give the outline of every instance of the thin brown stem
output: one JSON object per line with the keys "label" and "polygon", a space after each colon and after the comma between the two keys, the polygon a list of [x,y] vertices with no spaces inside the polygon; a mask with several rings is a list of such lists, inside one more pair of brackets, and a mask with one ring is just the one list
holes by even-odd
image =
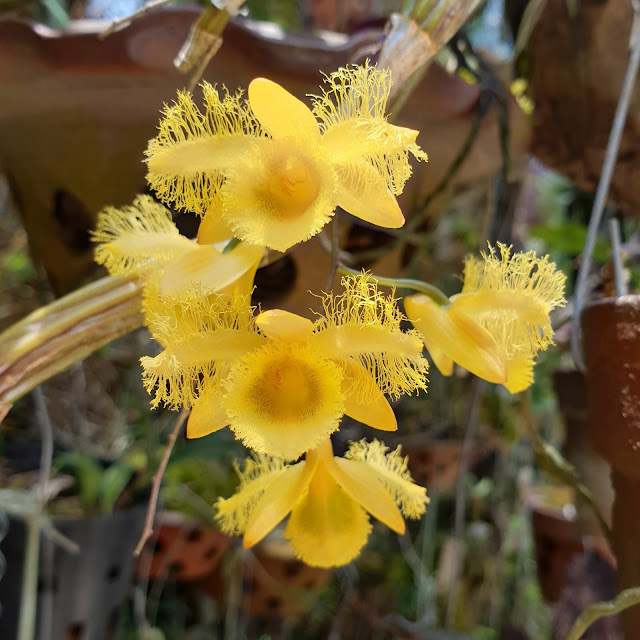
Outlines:
{"label": "thin brown stem", "polygon": [[157,507],[161,482],[177,438],[189,414],[189,410],[183,409],[180,414],[173,430],[169,436],[163,457],[157,470],[152,479],[152,488],[145,521],[143,531],[134,552],[134,556],[139,556],[146,543],[153,534],[153,523]]}

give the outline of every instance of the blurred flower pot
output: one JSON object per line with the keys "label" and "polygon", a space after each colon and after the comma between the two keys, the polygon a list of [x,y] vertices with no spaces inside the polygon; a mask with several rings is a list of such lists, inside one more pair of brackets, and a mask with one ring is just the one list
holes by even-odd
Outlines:
{"label": "blurred flower pot", "polygon": [[[566,457],[575,467],[581,482],[589,489],[604,520],[610,524],[613,501],[613,489],[611,483],[611,470],[607,461],[599,454],[594,445],[588,427],[587,384],[586,376],[578,370],[558,370],[553,373],[553,384],[558,406],[566,427],[566,436],[563,449]],[[581,535],[601,535],[600,526],[592,510],[579,501],[577,505],[578,511],[576,525]]]}
{"label": "blurred flower pot", "polygon": [[[58,31],[16,20],[0,20],[0,161],[29,238],[32,255],[45,268],[58,295],[77,287],[94,268],[89,232],[101,207],[128,205],[137,193],[146,190],[143,150],[156,132],[162,103],[170,103],[190,79],[177,72],[172,64],[201,8],[178,7],[151,12],[103,40],[96,37],[106,23],[77,24],[74,30]],[[304,100],[307,94],[317,94],[322,71],[329,73],[349,63],[360,62],[383,38],[382,28],[369,29],[350,36],[334,33],[300,35],[284,31],[272,24],[233,19],[225,30],[223,44],[203,73],[203,79],[235,91],[259,76],[268,77]],[[401,198],[402,209],[407,212],[439,183],[464,143],[479,108],[481,90],[433,63],[399,115],[397,124],[419,130],[436,160],[416,168],[414,179]],[[450,187],[491,176],[501,164],[497,119],[492,112],[483,119],[477,140]],[[291,251],[297,282],[288,298],[290,311],[296,311],[296,295],[307,310],[307,291],[325,287],[330,252],[317,241]],[[523,152],[528,138],[528,123],[513,98],[509,97],[512,155]],[[312,245],[322,261],[306,256]],[[185,215],[179,222],[193,226],[193,216]]]}
{"label": "blurred flower pot", "polygon": [[568,487],[532,487],[528,490],[524,499],[525,504],[530,510],[538,579],[543,596],[547,602],[556,602],[565,586],[567,578],[567,570],[574,556],[582,554],[583,546],[577,532],[575,520],[575,510],[572,493]]}
{"label": "blurred flower pot", "polygon": [[460,457],[462,446],[462,442],[458,440],[436,441],[427,446],[417,447],[404,447],[402,452],[408,456],[409,469],[415,482],[430,489],[435,488],[446,490],[451,489],[455,484],[460,464]]}
{"label": "blurred flower pot", "polygon": [[154,579],[169,579],[179,582],[199,580],[211,575],[217,569],[223,554],[230,543],[230,538],[216,529],[202,527],[199,523],[185,519],[180,513],[170,512],[162,512],[157,515],[153,535],[136,563],[135,570],[139,577]]}
{"label": "blurred flower pot", "polygon": [[[590,433],[595,446],[612,467],[612,478],[615,495],[612,518],[614,551],[618,567],[618,586],[620,590],[640,585],[640,547],[637,542],[640,536],[640,411],[640,296],[630,295],[615,299],[611,298],[597,301],[585,308],[581,319],[584,338],[584,346],[587,370]],[[625,638],[640,638],[640,607],[635,606],[623,611],[622,618]]]}
{"label": "blurred flower pot", "polygon": [[[243,554],[241,563],[242,579],[240,606],[253,615],[268,618],[294,618],[306,612],[317,600],[318,590],[327,584],[333,575],[333,570],[308,566],[296,558],[289,543],[273,536]],[[216,572],[201,582],[201,586],[208,595],[220,601],[224,600],[225,591],[221,572]]]}
{"label": "blurred flower pot", "polygon": [[[116,613],[130,591],[133,565],[133,550],[142,529],[145,513],[144,509],[137,508],[117,512],[109,516],[70,520],[56,520],[55,524],[59,531],[77,544],[81,550],[75,555],[44,539],[41,545],[39,568],[37,629],[42,630],[37,637],[41,640],[103,640],[117,621]],[[2,605],[0,624],[2,638],[8,640],[15,638],[17,631],[26,536],[25,525],[19,521],[12,521],[7,535],[2,542],[2,552],[7,562],[7,570],[0,583],[0,601]]]}

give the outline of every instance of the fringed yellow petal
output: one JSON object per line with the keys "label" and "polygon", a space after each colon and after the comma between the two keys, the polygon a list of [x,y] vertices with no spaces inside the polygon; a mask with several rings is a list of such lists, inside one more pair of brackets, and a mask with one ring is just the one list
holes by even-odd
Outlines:
{"label": "fringed yellow petal", "polygon": [[257,543],[284,519],[298,501],[301,495],[305,492],[313,474],[313,468],[309,463],[303,461],[295,465],[288,467],[266,487],[263,495],[256,504],[249,519],[244,533],[243,546],[249,548]]}
{"label": "fringed yellow petal", "polygon": [[[198,288],[193,288],[184,296],[176,299],[164,297],[159,294],[156,282],[152,281],[146,289],[143,298],[143,309],[148,327],[153,337],[164,347],[192,342],[198,335],[227,330],[234,330],[248,335],[248,349],[265,342],[256,332],[252,306],[248,296],[235,296],[216,294],[207,294]],[[255,336],[256,340],[252,340],[251,335]]]}
{"label": "fringed yellow petal", "polygon": [[336,196],[337,204],[350,214],[368,222],[386,228],[399,228],[404,224],[405,220],[395,197],[389,190],[385,182],[376,170],[363,160],[359,160],[351,167],[337,169],[338,183]]}
{"label": "fringed yellow petal", "polygon": [[165,264],[192,247],[193,243],[181,235],[172,221],[171,212],[148,196],[141,195],[136,197],[132,205],[119,209],[108,207],[98,214],[96,230],[92,234],[92,240],[98,244],[95,251],[95,260],[106,267],[110,274],[116,276],[127,276],[141,273],[148,269]]}
{"label": "fringed yellow petal", "polygon": [[356,176],[364,164],[372,170],[391,193],[397,195],[402,193],[405,184],[412,174],[412,169],[409,159],[409,153],[420,161],[427,161],[428,157],[415,142],[419,131],[395,126],[383,121],[356,121],[342,123],[328,130],[322,138],[324,143],[341,175]]}
{"label": "fringed yellow petal", "polygon": [[215,292],[227,287],[239,279],[260,261],[264,253],[264,249],[258,246],[241,243],[230,252],[224,254],[213,246],[192,243],[189,251],[184,252],[182,256],[171,263],[159,282],[159,295],[175,297],[196,286],[200,288],[202,292]]}
{"label": "fringed yellow petal", "polygon": [[276,83],[264,78],[257,78],[250,83],[248,90],[249,103],[253,112],[265,130],[276,139],[293,135],[308,136],[316,140],[320,135],[317,122],[311,110],[302,102]]}
{"label": "fringed yellow petal", "polygon": [[286,138],[264,142],[243,155],[228,174],[228,179],[222,188],[224,200],[224,217],[236,237],[251,243],[283,251],[317,233],[332,217],[336,206],[335,195],[336,177],[326,154],[321,147],[303,139]]}
{"label": "fringed yellow petal", "polygon": [[[367,65],[342,68],[326,77],[329,89],[323,91],[323,95],[315,98],[313,110],[320,121],[323,132],[323,143],[330,152],[333,162],[338,165],[348,165],[364,158],[375,168],[393,194],[401,193],[405,183],[412,173],[408,157],[410,152],[417,160],[427,160],[427,155],[414,143],[419,132],[389,124],[385,119],[385,111],[391,85],[390,72]],[[355,173],[359,168],[354,165],[350,169]]]}
{"label": "fringed yellow petal", "polygon": [[231,95],[227,92],[220,96],[216,88],[204,82],[202,86],[205,109],[203,114],[195,104],[190,94],[181,92],[173,105],[165,107],[158,136],[150,142],[146,151],[148,170],[147,179],[150,186],[164,202],[174,202],[176,206],[204,214],[223,180],[226,169],[237,161],[238,155],[246,150],[249,140],[264,135],[241,94]]}
{"label": "fringed yellow petal", "polygon": [[275,309],[262,312],[256,317],[255,322],[260,331],[270,338],[274,339],[287,340],[306,339],[313,333],[313,323],[308,319],[284,310]]}
{"label": "fringed yellow petal", "polygon": [[321,88],[322,95],[313,97],[313,113],[321,122],[321,127],[325,131],[331,127],[347,121],[362,119],[384,119],[387,102],[391,87],[391,73],[384,69],[378,69],[367,62],[362,66],[353,66],[341,68],[325,77],[325,82],[329,88]]}
{"label": "fringed yellow petal", "polygon": [[154,358],[145,357],[140,360],[143,367],[143,381],[148,392],[155,394],[152,405],[157,406],[162,402],[173,408],[192,405],[199,396],[205,383],[226,373],[228,365],[253,349],[259,348],[266,340],[256,332],[253,320],[253,312],[246,299],[230,296],[205,295],[195,289],[192,296],[176,299],[160,297],[152,287],[145,292],[143,305],[148,326],[153,336],[166,350]]}
{"label": "fringed yellow petal", "polygon": [[223,217],[223,204],[222,199],[219,194],[213,200],[207,209],[201,222],[198,228],[197,237],[197,242],[202,245],[213,244],[225,241],[233,237],[233,232]]}
{"label": "fringed yellow petal", "polygon": [[244,533],[256,505],[266,490],[277,478],[288,470],[283,461],[278,458],[254,454],[253,458],[246,459],[243,471],[236,469],[240,477],[240,485],[233,496],[228,499],[219,499],[216,504],[217,512],[216,519],[222,530],[230,535]]}
{"label": "fringed yellow petal", "polygon": [[377,472],[365,463],[360,461],[347,460],[335,457],[332,464],[327,464],[327,469],[337,484],[354,500],[381,522],[397,533],[405,533],[405,522],[392,496],[379,480]]}
{"label": "fringed yellow petal", "polygon": [[367,513],[344,490],[339,487],[323,467],[319,465],[307,492],[293,509],[285,533],[286,537],[290,539],[297,557],[308,565],[322,567],[342,566],[354,559],[366,543],[371,527]]}
{"label": "fringed yellow petal", "polygon": [[457,313],[454,304],[444,309],[425,294],[417,294],[404,299],[405,310],[412,323],[422,334],[426,348],[431,354],[431,350],[443,352],[456,363],[480,377],[494,383],[503,383],[507,380],[506,363],[502,350],[492,335],[477,322],[462,313]]}
{"label": "fringed yellow petal", "polygon": [[194,403],[187,422],[186,434],[189,439],[204,437],[225,427],[228,423],[226,412],[221,402],[221,391],[219,386],[209,384],[204,387],[200,396]]}
{"label": "fringed yellow petal", "polygon": [[515,292],[531,297],[532,301],[546,305],[548,313],[554,307],[563,306],[567,302],[564,298],[565,276],[547,256],[538,258],[533,251],[511,254],[511,247],[498,242],[499,256],[491,245],[488,254],[482,253],[483,261],[471,256],[465,260],[463,294],[483,291],[483,290]]}
{"label": "fringed yellow petal", "polygon": [[393,297],[386,297],[379,293],[376,284],[364,277],[344,277],[342,283],[346,292],[340,296],[326,295],[323,302],[326,317],[316,322],[312,344],[328,357],[343,361],[350,357],[362,364],[374,378],[381,391],[395,398],[402,394],[408,394],[420,389],[426,389],[428,364],[422,353],[422,339],[416,331],[402,332],[400,325],[404,318]]}
{"label": "fringed yellow petal", "polygon": [[504,385],[510,393],[514,394],[522,391],[529,387],[534,381],[533,369],[535,364],[534,360],[526,354],[518,354],[508,361],[507,365],[508,369],[508,377],[507,381]]}
{"label": "fringed yellow petal", "polygon": [[270,341],[263,347],[252,352],[234,365],[224,383],[226,408],[230,419],[230,427],[246,446],[258,451],[291,460],[295,459],[337,430],[343,411],[343,397],[340,389],[342,377],[340,368],[307,344],[295,342]]}
{"label": "fringed yellow petal", "polygon": [[341,361],[340,366],[343,372],[342,390],[345,398],[345,406],[344,413],[350,417],[368,426],[385,431],[397,431],[397,422],[393,410],[385,397],[378,387],[375,380],[367,370],[360,364],[354,361]]}
{"label": "fringed yellow petal", "polygon": [[388,453],[388,449],[382,442],[375,440],[369,443],[364,440],[356,443],[351,443],[348,451],[345,455],[347,466],[351,463],[359,462],[366,465],[376,473],[378,480],[393,497],[405,516],[414,519],[420,518],[424,513],[429,500],[427,497],[425,488],[415,484],[412,479],[408,467],[407,458],[402,456],[400,446],[393,452]]}

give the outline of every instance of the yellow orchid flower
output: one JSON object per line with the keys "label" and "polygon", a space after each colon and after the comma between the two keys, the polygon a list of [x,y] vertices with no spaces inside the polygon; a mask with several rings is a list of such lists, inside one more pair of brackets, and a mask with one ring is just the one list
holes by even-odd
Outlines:
{"label": "yellow orchid flower", "polygon": [[445,375],[451,375],[454,362],[478,376],[491,382],[503,384],[512,394],[522,391],[533,382],[534,357],[554,342],[549,315],[554,307],[565,306],[564,287],[566,278],[546,256],[539,258],[532,252],[511,254],[511,248],[499,243],[499,256],[491,246],[488,254],[482,254],[482,260],[467,256],[464,271],[464,285],[461,293],[451,297],[449,306],[443,307],[426,295],[419,294],[404,298],[405,311],[413,324],[423,335],[425,345],[438,369]]}
{"label": "yellow orchid flower", "polygon": [[217,241],[234,236],[244,241],[282,251],[316,234],[331,218],[337,206],[362,219],[382,227],[399,228],[405,221],[394,195],[401,193],[410,174],[409,153],[420,161],[428,158],[415,142],[418,132],[389,124],[385,118],[385,108],[391,85],[390,73],[367,65],[342,68],[326,77],[328,88],[319,96],[314,96],[312,109],[270,80],[258,77],[249,84],[247,101],[242,100],[241,93],[220,95],[215,87],[203,82],[204,113],[200,111],[189,93],[179,93],[176,103],[165,108],[159,134],[146,149],[149,184],[162,200],[204,216],[210,237]]}
{"label": "yellow orchid flower", "polygon": [[265,249],[241,242],[227,253],[207,242],[208,236],[206,229],[198,233],[198,241],[194,242],[181,235],[173,222],[169,211],[150,197],[141,195],[135,199],[133,205],[117,209],[109,206],[98,215],[97,226],[92,236],[97,245],[95,252],[95,260],[106,267],[111,275],[122,277],[136,276],[145,277],[153,273],[158,280],[157,289],[159,294],[165,296],[177,296],[196,285],[203,291],[225,291],[236,287],[242,292],[251,293],[255,273]]}
{"label": "yellow orchid flower", "polygon": [[315,449],[308,451],[304,461],[289,465],[277,458],[258,456],[247,460],[238,491],[231,498],[217,501],[218,522],[227,534],[243,534],[244,547],[249,548],[261,540],[290,513],[285,535],[291,542],[297,557],[311,566],[327,567],[344,565],[355,558],[365,544],[371,529],[368,513],[397,533],[405,533],[405,523],[402,516],[417,519],[424,514],[428,500],[425,489],[413,482],[399,448],[390,453],[380,441],[352,443],[344,458],[334,457],[330,439],[324,439]]}
{"label": "yellow orchid flower", "polygon": [[162,402],[174,408],[182,406],[192,407],[187,427],[187,436],[193,438],[205,436],[228,425],[245,445],[259,452],[294,460],[337,430],[344,414],[374,428],[390,431],[397,428],[394,414],[384,394],[394,397],[426,388],[427,363],[422,354],[422,341],[417,332],[401,332],[400,324],[404,318],[392,297],[383,297],[366,278],[344,278],[345,293],[339,296],[324,295],[325,316],[315,321],[281,310],[264,311],[255,317],[246,300],[237,296],[197,297],[171,305],[156,295],[148,295],[145,303],[148,328],[164,349],[158,356],[142,358],[143,380],[148,391],[154,394],[153,407]]}

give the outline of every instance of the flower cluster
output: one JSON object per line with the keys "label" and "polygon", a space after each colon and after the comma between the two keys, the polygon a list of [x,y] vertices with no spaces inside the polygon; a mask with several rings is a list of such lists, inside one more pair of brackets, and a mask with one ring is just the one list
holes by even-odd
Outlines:
{"label": "flower cluster", "polygon": [[180,235],[168,209],[148,196],[139,196],[130,207],[101,211],[95,232],[96,258],[113,276],[143,278],[145,285],[143,306],[148,329],[163,349],[157,356],[141,358],[144,384],[153,397],[152,405],[191,409],[186,437],[200,438],[227,426],[255,455],[246,464],[237,494],[218,503],[220,525],[227,533],[243,533],[245,546],[254,545],[290,513],[286,532],[297,555],[310,564],[333,567],[353,560],[365,543],[370,529],[367,512],[397,532],[404,531],[404,517],[419,518],[427,506],[426,490],[412,482],[399,450],[389,453],[381,442],[353,444],[344,458],[334,457],[330,438],[344,415],[378,430],[393,431],[398,427],[388,399],[426,389],[427,363],[420,334],[400,329],[404,318],[393,297],[383,296],[367,277],[343,279],[344,293],[323,295],[324,313],[313,321],[281,309],[260,312],[249,304],[254,276],[267,248],[281,252],[319,232],[339,207],[368,222],[393,229],[405,223],[396,199],[411,173],[409,157],[427,160],[415,141],[419,132],[389,124],[384,114],[391,84],[390,74],[367,64],[340,70],[326,77],[326,86],[309,107],[275,83],[260,77],[249,85],[247,98],[203,83],[203,109],[186,93],[179,93],[175,103],[165,107],[158,134],[146,150],[149,185],[161,201],[202,216],[195,242]]}
{"label": "flower cluster", "polygon": [[441,306],[446,297],[419,294],[404,298],[405,311],[417,330],[402,330],[405,319],[393,297],[381,294],[373,277],[362,274],[342,278],[343,293],[322,295],[323,313],[312,320],[281,309],[261,311],[250,305],[254,277],[267,248],[281,252],[319,232],[339,206],[355,216],[382,227],[400,227],[405,222],[396,200],[411,172],[409,157],[427,159],[416,143],[417,132],[389,124],[384,115],[390,87],[390,74],[367,65],[340,70],[326,77],[327,88],[313,98],[311,109],[274,82],[259,77],[249,85],[247,99],[203,83],[203,111],[186,92],[165,108],[158,135],[147,147],[148,182],[160,200],[202,216],[195,242],[180,235],[167,208],[145,195],[122,209],[107,208],[98,216],[96,260],[116,276],[144,278],[144,309],[147,327],[162,349],[156,357],[142,357],[143,380],[155,406],[190,409],[186,437],[198,439],[226,427],[254,453],[240,473],[240,487],[231,498],[218,500],[218,521],[225,532],[242,535],[246,547],[254,545],[289,516],[285,531],[298,557],[315,566],[337,566],[353,560],[365,543],[371,528],[370,515],[400,534],[405,530],[404,518],[420,518],[428,502],[425,489],[413,483],[399,450],[391,452],[378,441],[353,443],[343,458],[334,456],[331,438],[345,416],[384,432],[398,429],[389,400],[426,389],[427,360],[422,356],[424,344],[441,373],[451,374],[454,361],[478,375],[516,392],[531,384],[535,354],[553,342],[549,311],[563,303],[564,278],[547,259],[528,253],[512,255],[508,247],[466,261],[463,291]]}

